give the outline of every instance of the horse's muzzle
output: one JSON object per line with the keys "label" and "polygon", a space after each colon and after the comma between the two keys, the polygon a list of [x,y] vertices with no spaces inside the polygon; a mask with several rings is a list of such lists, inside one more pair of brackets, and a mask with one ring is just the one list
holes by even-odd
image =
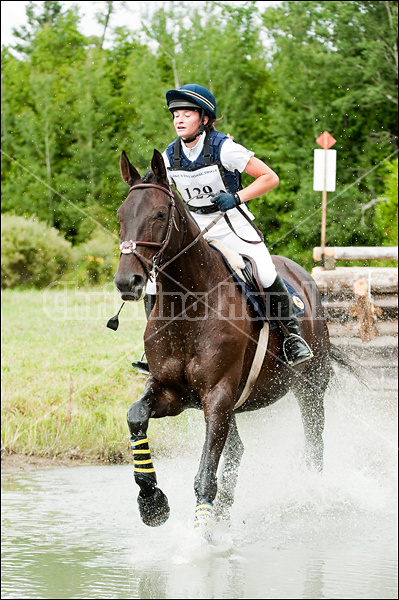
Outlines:
{"label": "horse's muzzle", "polygon": [[145,280],[143,276],[139,274],[132,274],[126,275],[122,273],[117,272],[114,277],[114,283],[116,288],[119,292],[123,301],[138,301],[143,297],[145,289]]}

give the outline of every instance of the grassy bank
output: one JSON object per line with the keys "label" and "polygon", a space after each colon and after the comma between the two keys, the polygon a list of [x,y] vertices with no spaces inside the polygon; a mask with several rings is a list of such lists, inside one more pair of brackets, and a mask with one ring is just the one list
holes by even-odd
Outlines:
{"label": "grassy bank", "polygon": [[17,453],[51,457],[67,456],[79,458],[102,459],[111,462],[130,461],[129,438],[126,420],[126,412],[131,403],[139,398],[147,378],[135,373],[131,365],[131,358],[140,358],[142,351],[142,341],[145,319],[142,303],[127,303],[120,315],[120,326],[116,332],[106,328],[106,321],[120,308],[120,298],[111,286],[87,290],[77,288],[73,285],[62,284],[45,291],[23,291],[7,290],[2,293],[2,422],[1,431],[2,453]]}

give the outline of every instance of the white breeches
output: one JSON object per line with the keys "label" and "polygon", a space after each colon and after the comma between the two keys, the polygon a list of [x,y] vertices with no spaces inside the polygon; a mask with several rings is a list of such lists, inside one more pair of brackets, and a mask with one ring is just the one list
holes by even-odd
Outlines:
{"label": "white breeches", "polygon": [[[274,283],[277,273],[269,252],[267,248],[263,242],[256,244],[250,244],[240,239],[237,235],[230,231],[227,235],[219,236],[213,236],[211,231],[206,235],[206,239],[216,239],[221,241],[240,254],[246,255],[253,258],[258,270],[259,279],[263,287],[266,288],[270,286]],[[248,225],[239,229],[238,234],[244,239],[257,241],[259,238],[252,226]]]}
{"label": "white breeches", "polygon": [[[269,252],[264,243],[251,244],[244,241],[231,231],[222,235],[212,235],[212,228],[204,237],[208,240],[214,239],[219,240],[240,254],[243,254],[253,258],[257,266],[260,281],[264,288],[270,287],[274,283],[277,273]],[[239,228],[238,233],[244,239],[257,241],[259,239],[258,235],[250,224]],[[148,281],[146,288],[146,293],[156,295],[156,285],[155,281]]]}

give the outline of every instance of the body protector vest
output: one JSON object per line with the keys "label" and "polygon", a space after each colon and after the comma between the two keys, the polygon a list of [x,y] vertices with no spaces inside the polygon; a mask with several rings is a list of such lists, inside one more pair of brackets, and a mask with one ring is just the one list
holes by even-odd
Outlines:
{"label": "body protector vest", "polygon": [[[178,138],[167,147],[166,152],[171,166],[167,169],[174,184],[185,202],[193,212],[200,214],[206,214],[214,211],[214,205],[210,206],[210,194],[214,194],[220,191],[226,191],[234,193],[241,189],[241,175],[238,171],[232,172],[225,169],[220,160],[221,147],[228,137],[221,132],[213,131],[206,132],[203,150],[194,162],[190,161],[182,151],[180,138]],[[206,207],[210,208],[207,212]]]}
{"label": "body protector vest", "polygon": [[[211,195],[223,191],[234,193],[242,189],[241,182],[241,175],[239,171],[228,171],[223,165],[220,158],[221,149],[228,136],[220,132],[212,130],[206,133],[203,148],[196,160],[190,161],[183,152],[180,138],[178,138],[168,146],[165,152],[169,161],[168,175],[202,230],[215,217],[216,207],[211,201]],[[228,211],[229,217],[235,228],[239,228],[248,225],[247,220],[235,209]],[[231,232],[224,220],[217,223],[209,234],[215,235],[224,235]],[[240,208],[244,211],[251,221],[254,217],[243,203]]]}

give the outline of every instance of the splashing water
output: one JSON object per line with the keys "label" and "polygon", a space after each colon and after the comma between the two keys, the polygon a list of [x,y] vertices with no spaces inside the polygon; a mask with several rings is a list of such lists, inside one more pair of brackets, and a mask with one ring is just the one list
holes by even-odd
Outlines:
{"label": "splashing water", "polygon": [[199,537],[193,527],[195,504],[193,482],[198,467],[204,432],[203,415],[194,411],[181,455],[176,449],[182,434],[170,440],[175,452],[167,458],[154,458],[159,485],[168,496],[171,512],[170,520],[160,528],[148,528],[140,522],[136,501],[137,491],[131,466],[90,467],[44,470],[33,473],[3,476],[2,591],[3,598],[283,598],[397,598],[397,521],[396,400],[389,394],[367,392],[349,380],[342,380],[340,391],[330,391],[326,398],[325,468],[322,474],[307,471],[303,462],[304,439],[300,414],[294,398],[289,396],[267,409],[237,416],[238,428],[245,447],[230,524],[216,522],[211,544]]}

